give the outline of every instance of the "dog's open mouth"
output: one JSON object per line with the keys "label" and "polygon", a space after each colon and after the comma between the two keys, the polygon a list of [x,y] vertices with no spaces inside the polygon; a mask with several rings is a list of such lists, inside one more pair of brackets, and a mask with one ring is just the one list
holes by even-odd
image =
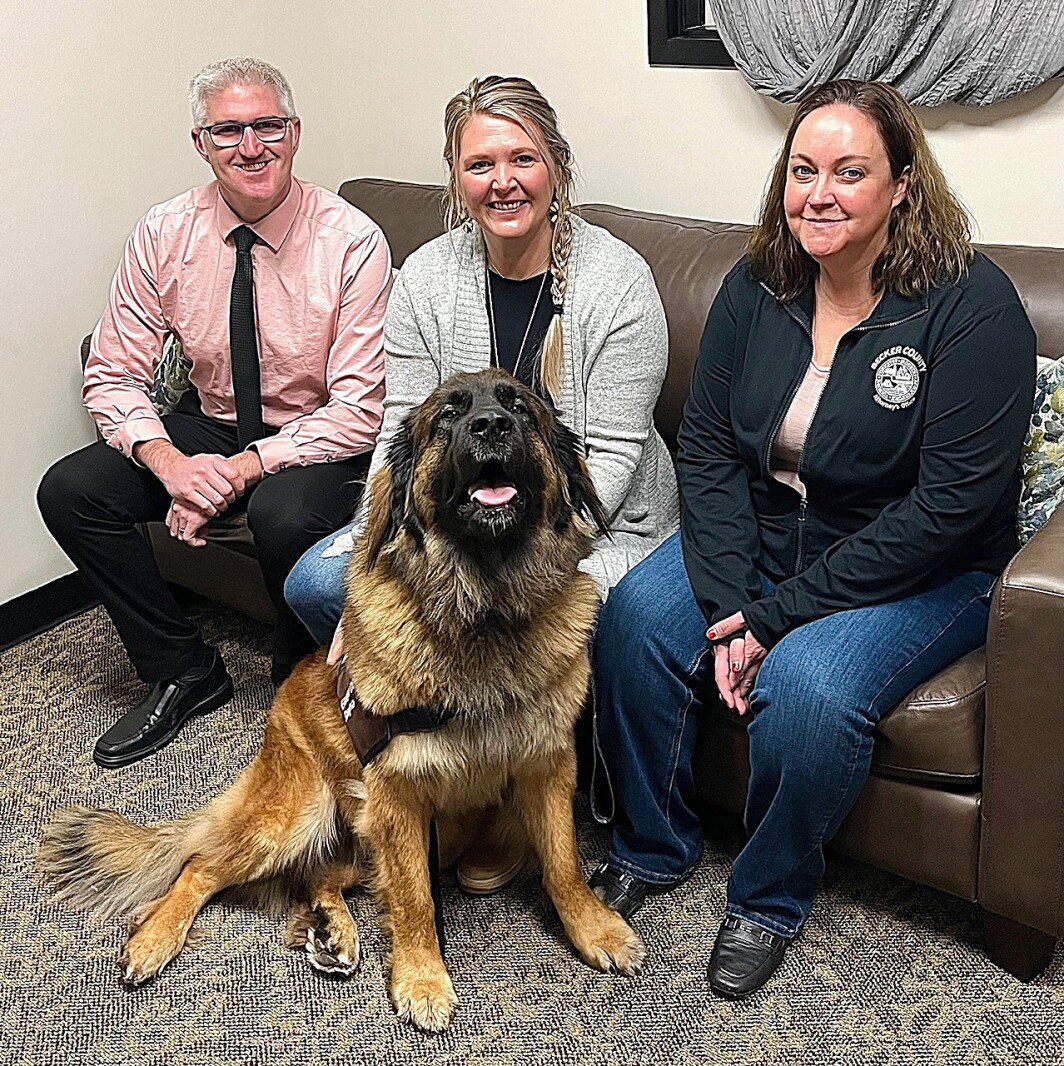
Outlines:
{"label": "dog's open mouth", "polygon": [[517,496],[517,489],[511,485],[490,486],[486,485],[470,489],[470,497],[482,506],[489,507],[503,506],[511,502]]}
{"label": "dog's open mouth", "polygon": [[484,464],[469,485],[467,493],[471,516],[478,513],[499,513],[511,509],[520,502],[520,493],[513,480],[500,461],[493,459]]}

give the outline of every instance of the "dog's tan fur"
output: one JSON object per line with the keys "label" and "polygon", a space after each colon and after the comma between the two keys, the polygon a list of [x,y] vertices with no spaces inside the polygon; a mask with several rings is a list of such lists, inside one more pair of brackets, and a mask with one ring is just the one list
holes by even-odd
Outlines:
{"label": "dog's tan fur", "polygon": [[277,878],[294,902],[285,943],[305,949],[313,966],[335,973],[353,973],[359,958],[358,933],[342,892],[372,875],[392,937],[391,999],[398,1013],[425,1030],[446,1028],[457,1000],[437,943],[428,873],[428,825],[436,816],[445,862],[475,838],[488,810],[507,809],[541,861],[545,887],[580,957],[598,969],[637,973],[645,952],[638,935],[589,891],[582,877],[572,815],[576,765],[571,734],[589,682],[587,643],[598,604],[593,582],[575,568],[590,547],[592,531],[570,498],[572,486],[559,459],[554,415],[524,390],[518,390],[534,417],[527,441],[543,475],[542,510],[528,545],[502,565],[484,565],[440,530],[434,481],[451,445],[434,423],[450,388],[513,385],[498,371],[462,376],[437,390],[411,419],[412,473],[405,486],[407,520],[395,527],[392,470],[384,468],[372,487],[367,527],[350,563],[342,634],[357,697],[373,714],[388,715],[412,705],[454,709],[458,715],[437,731],[399,736],[364,771],[357,761],[338,708],[335,673],[320,651],[300,664],[274,699],[260,753],[230,789],[194,815],[151,829],[133,826],[112,812],[73,808],[60,811],[46,831],[40,861],[63,899],[103,914],[133,913],[133,924],[119,963],[125,981],[135,986],[157,975],[182,949],[197,913],[218,891]]}

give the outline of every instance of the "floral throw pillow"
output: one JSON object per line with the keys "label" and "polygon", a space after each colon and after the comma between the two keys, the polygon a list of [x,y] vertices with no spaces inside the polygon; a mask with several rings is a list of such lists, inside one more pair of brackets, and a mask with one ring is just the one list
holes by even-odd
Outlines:
{"label": "floral throw pillow", "polygon": [[159,414],[167,414],[172,412],[181,396],[188,389],[190,362],[184,355],[181,342],[169,334],[164,345],[162,358],[155,368],[153,385],[149,392],[149,397]]}
{"label": "floral throw pillow", "polygon": [[1064,356],[1042,368],[1037,375],[1034,402],[1028,437],[1024,446],[1021,462],[1022,484],[1017,519],[1017,528],[1020,544],[1025,544],[1046,521],[1064,497]]}

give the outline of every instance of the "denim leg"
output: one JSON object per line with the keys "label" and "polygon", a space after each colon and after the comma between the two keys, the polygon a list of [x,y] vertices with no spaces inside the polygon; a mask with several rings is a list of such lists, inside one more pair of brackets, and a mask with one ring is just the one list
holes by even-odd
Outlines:
{"label": "denim leg", "polygon": [[694,807],[693,753],[701,704],[695,679],[707,650],[706,624],[695,600],[685,571],[677,533],[633,569],[612,590],[602,610],[595,642],[596,681],[599,701],[599,741],[617,800],[617,815],[608,862],[616,869],[655,884],[672,884],[686,876],[699,860],[703,844],[702,828]]}
{"label": "denim leg", "polygon": [[350,555],[349,551],[328,556],[324,554],[337,539],[351,533],[353,523],[323,539],[304,552],[289,574],[284,585],[284,597],[289,606],[302,622],[319,645],[329,643],[342,614],[345,593],[344,578]]}
{"label": "denim leg", "polygon": [[871,761],[874,732],[879,719],[917,685],[985,642],[993,575],[973,572],[961,575],[932,590],[891,603],[841,612],[794,629],[770,651],[759,671],[750,702],[754,717],[749,727],[751,774],[745,817],[750,839],[735,861],[729,885],[727,911],[783,936],[793,936],[805,921],[824,872],[823,846],[836,832],[866,783]]}

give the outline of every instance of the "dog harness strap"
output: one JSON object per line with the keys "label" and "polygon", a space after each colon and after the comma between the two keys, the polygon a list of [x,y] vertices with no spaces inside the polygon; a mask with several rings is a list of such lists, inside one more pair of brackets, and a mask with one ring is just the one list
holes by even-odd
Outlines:
{"label": "dog harness strap", "polygon": [[405,709],[388,716],[371,714],[358,699],[344,659],[337,665],[337,697],[347,730],[361,765],[365,768],[385,749],[394,737],[404,734],[431,731],[441,727],[455,716],[454,710],[438,710],[421,706]]}

